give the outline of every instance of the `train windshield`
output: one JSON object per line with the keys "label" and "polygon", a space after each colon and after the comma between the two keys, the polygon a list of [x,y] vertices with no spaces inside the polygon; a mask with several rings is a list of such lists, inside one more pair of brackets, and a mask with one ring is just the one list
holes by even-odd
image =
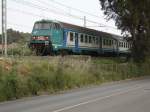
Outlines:
{"label": "train windshield", "polygon": [[61,29],[61,25],[57,23],[37,23],[34,25],[34,29]]}

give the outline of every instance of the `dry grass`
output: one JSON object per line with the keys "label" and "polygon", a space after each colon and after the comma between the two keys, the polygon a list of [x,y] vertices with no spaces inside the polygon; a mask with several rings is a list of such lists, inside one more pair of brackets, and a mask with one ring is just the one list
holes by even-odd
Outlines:
{"label": "dry grass", "polygon": [[149,75],[150,71],[150,64],[148,63],[142,65],[144,66],[138,67],[131,63],[119,63],[113,60],[109,59],[99,59],[93,60],[91,57],[87,56],[68,56],[64,57],[27,57],[15,58],[1,59],[0,62],[0,101],[9,100],[31,95],[38,95],[44,92],[52,93],[58,91],[79,87],[92,84],[100,84],[100,83],[113,81],[126,79],[127,78],[138,77],[144,75]]}

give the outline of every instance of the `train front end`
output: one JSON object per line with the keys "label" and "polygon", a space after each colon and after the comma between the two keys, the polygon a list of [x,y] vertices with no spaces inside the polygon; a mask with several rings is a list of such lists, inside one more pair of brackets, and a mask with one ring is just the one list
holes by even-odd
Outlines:
{"label": "train front end", "polygon": [[30,47],[36,54],[37,55],[43,55],[41,56],[48,55],[52,55],[55,50],[57,49],[58,45],[61,45],[63,36],[63,32],[61,26],[58,22],[42,20],[43,21],[39,21],[35,22],[32,32],[32,36],[30,42]]}

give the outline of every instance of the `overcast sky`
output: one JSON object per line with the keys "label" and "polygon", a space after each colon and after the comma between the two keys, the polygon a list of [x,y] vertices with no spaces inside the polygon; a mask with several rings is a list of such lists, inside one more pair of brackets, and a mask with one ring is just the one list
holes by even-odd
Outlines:
{"label": "overcast sky", "polygon": [[[105,16],[104,16],[100,6],[99,0],[7,0],[8,3],[7,4],[8,14],[7,12],[8,20],[7,18],[8,24],[8,28],[13,28],[13,29],[25,32],[31,32],[32,30],[33,25],[35,21],[43,19],[48,19],[57,20],[74,24],[78,25],[83,26],[84,22],[82,18],[85,16],[86,16],[87,20],[89,20],[93,22],[98,22],[96,23],[92,23],[87,21],[87,27],[98,30],[116,34],[120,35],[120,31],[116,29],[114,22],[115,21],[106,21]],[[59,4],[64,4],[64,5],[72,7],[72,8],[62,6]],[[108,27],[95,27],[100,25],[104,25]],[[79,9],[82,11],[77,11],[72,9],[73,8]],[[90,13],[91,14],[83,13],[86,12]],[[95,15],[96,16],[91,16],[91,15]],[[1,18],[1,13],[0,15]],[[96,24],[99,23],[101,24]],[[1,6],[1,2],[0,4]],[[1,12],[1,8],[0,11]],[[0,24],[1,26],[1,22]],[[1,27],[0,29],[1,31]]]}

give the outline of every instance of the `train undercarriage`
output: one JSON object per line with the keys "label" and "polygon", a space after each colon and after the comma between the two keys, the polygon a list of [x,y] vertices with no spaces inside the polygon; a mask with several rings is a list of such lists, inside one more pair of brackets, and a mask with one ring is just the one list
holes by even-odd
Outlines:
{"label": "train undercarriage", "polygon": [[38,56],[42,56],[53,55],[53,48],[51,44],[47,45],[43,44],[30,44],[30,46],[29,46],[33,52],[33,54],[34,54]]}

